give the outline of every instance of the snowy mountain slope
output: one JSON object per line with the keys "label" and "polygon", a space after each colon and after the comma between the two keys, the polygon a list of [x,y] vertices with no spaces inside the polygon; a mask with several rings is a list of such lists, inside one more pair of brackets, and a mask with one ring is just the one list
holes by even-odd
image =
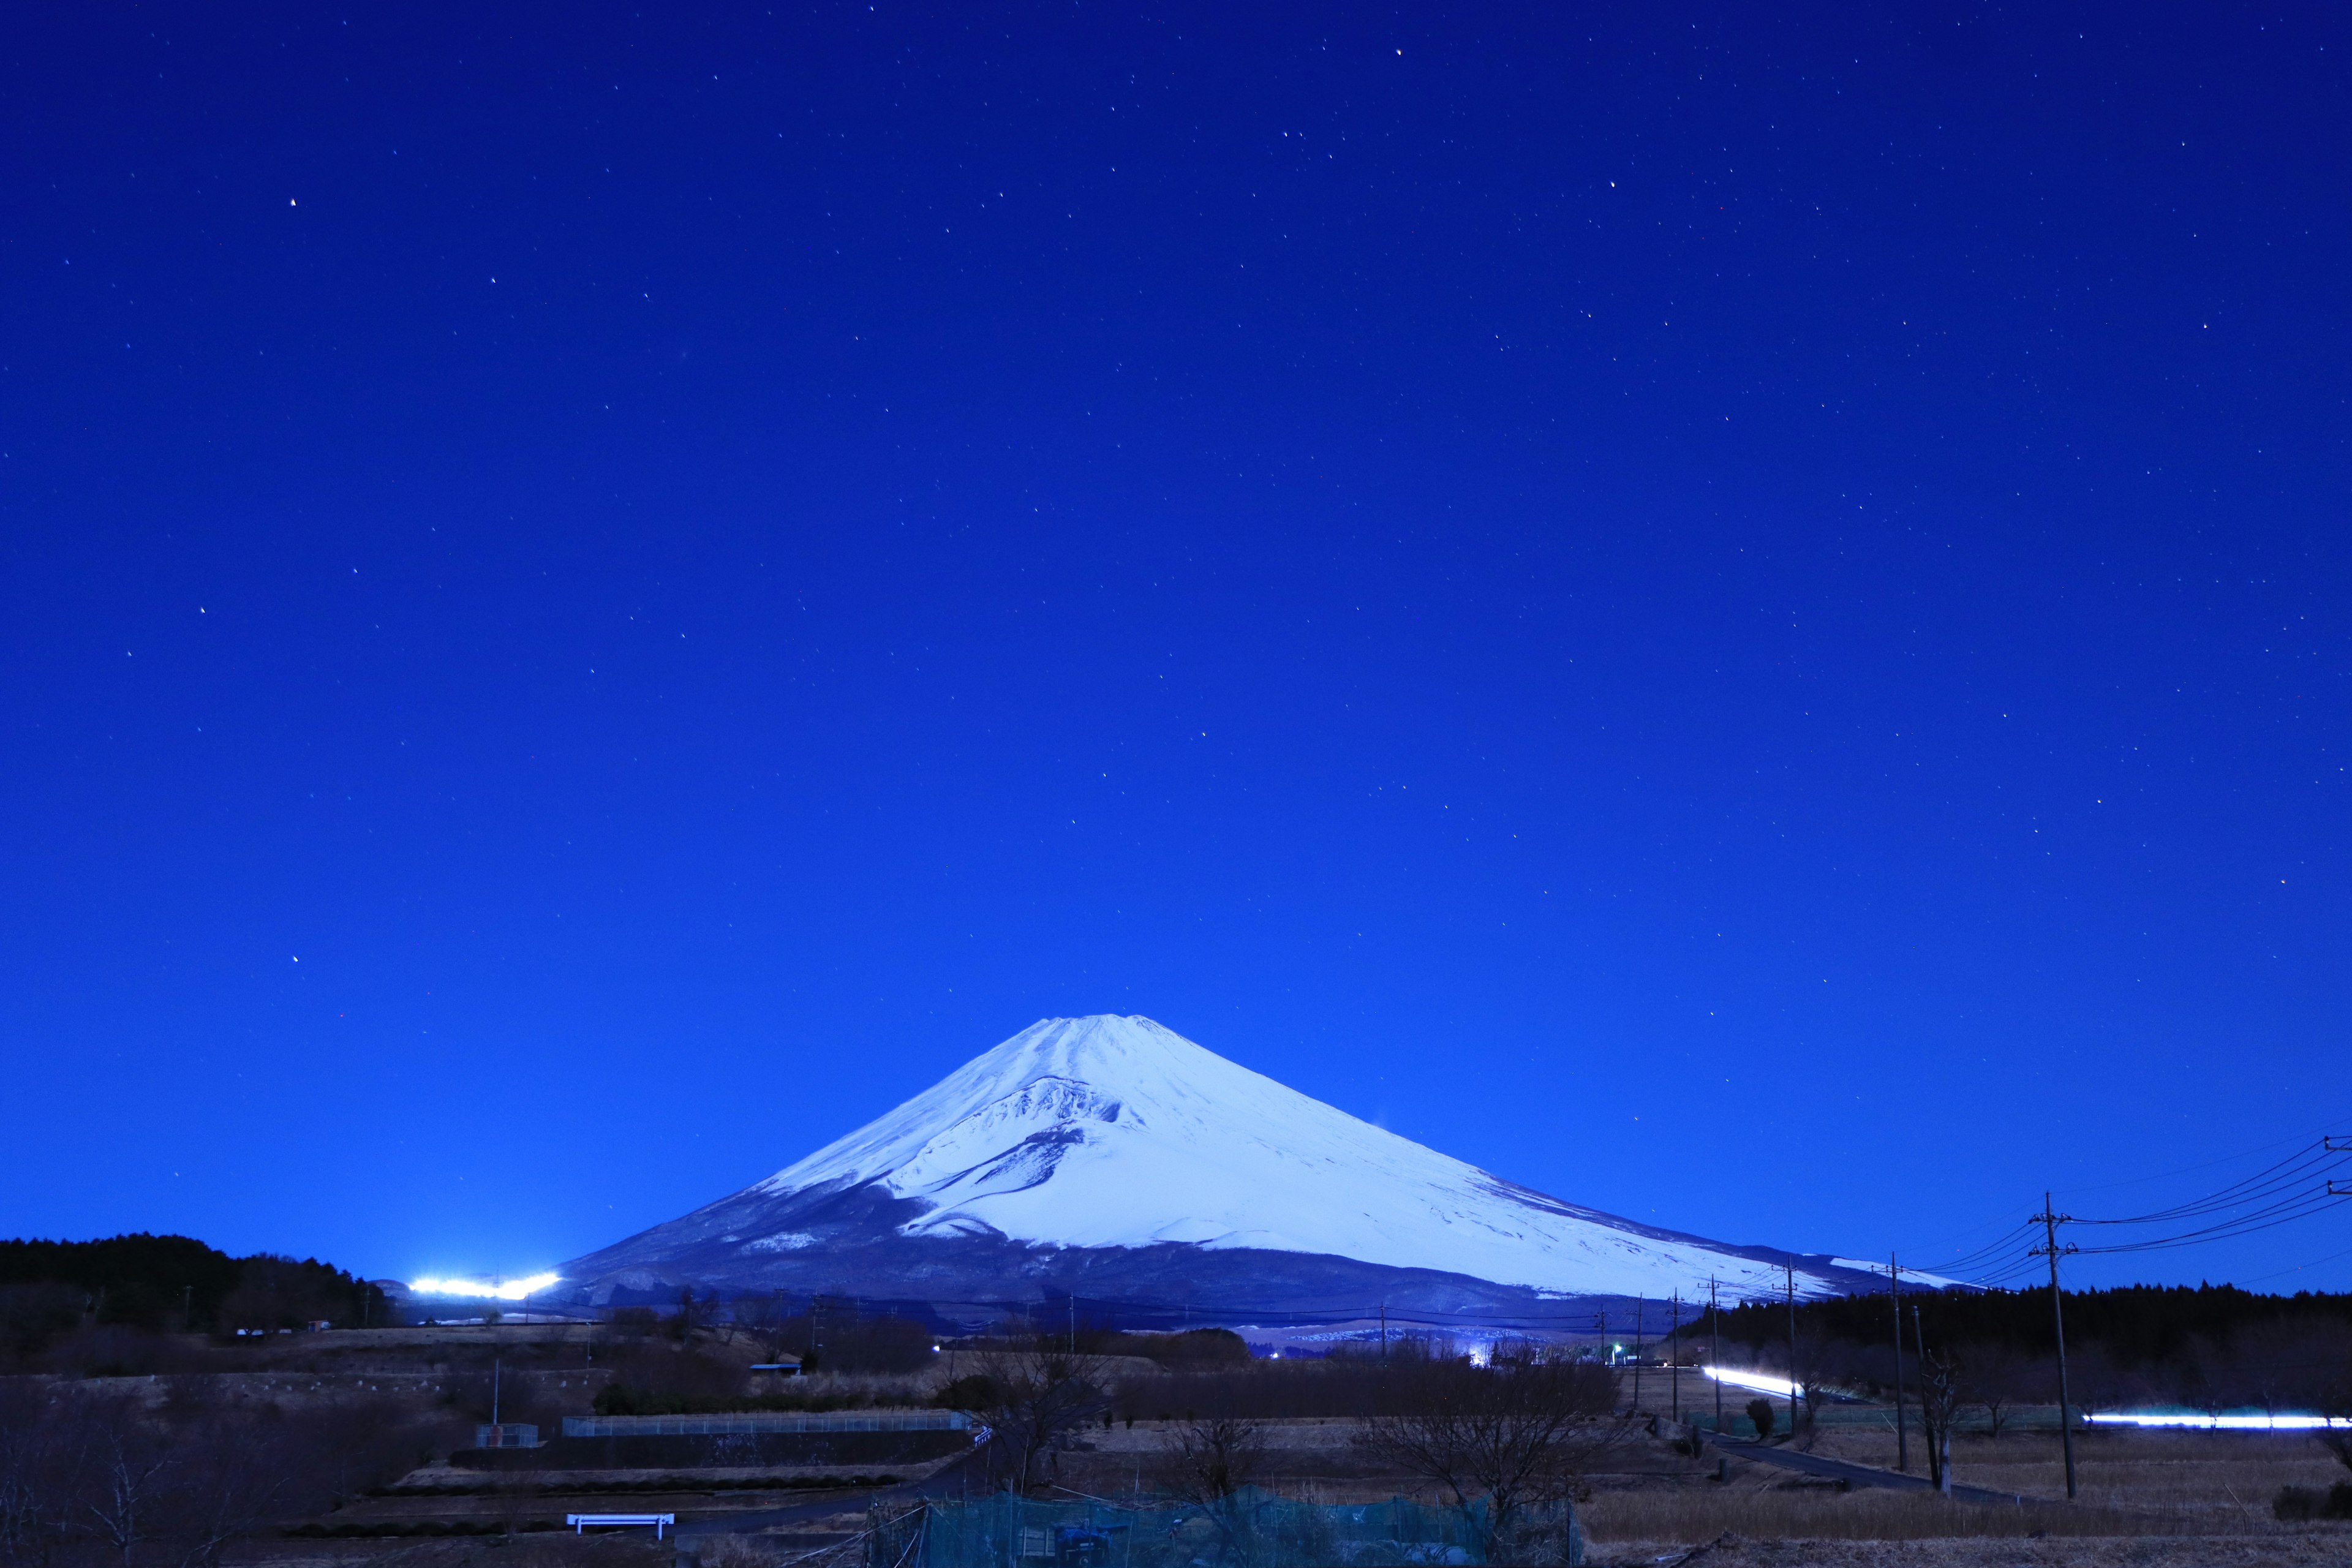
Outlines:
{"label": "snowy mountain slope", "polygon": [[[1783,1253],[1707,1242],[1564,1203],[1401,1138],[1233,1063],[1144,1017],[1097,1016],[1040,1021],[891,1111],[746,1190],[565,1268],[574,1282],[630,1272],[747,1285],[850,1266],[970,1289],[989,1277],[982,1255],[1013,1274],[1049,1253],[1062,1275],[1087,1262],[1127,1289],[1166,1288],[1171,1272],[1219,1279],[1218,1295],[1268,1272],[1268,1257],[1328,1259],[1326,1291],[1361,1298],[1363,1268],[1496,1285],[1533,1297],[1705,1297],[1711,1278],[1728,1299],[1780,1293]],[[1856,1283],[1852,1269],[1811,1257],[1795,1260],[1801,1293],[1836,1293]]]}

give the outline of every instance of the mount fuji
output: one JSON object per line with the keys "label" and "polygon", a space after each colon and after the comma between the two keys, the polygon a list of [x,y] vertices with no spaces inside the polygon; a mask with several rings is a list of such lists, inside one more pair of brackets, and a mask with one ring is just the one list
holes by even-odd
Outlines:
{"label": "mount fuji", "polygon": [[754,1185],[562,1267],[564,1296],[599,1304],[665,1299],[685,1284],[730,1294],[782,1289],[921,1303],[953,1320],[1066,1298],[1113,1310],[1122,1322],[1338,1321],[1385,1310],[1393,1319],[1527,1325],[1563,1321],[1568,1306],[1631,1299],[1704,1300],[1712,1280],[1727,1300],[1780,1295],[1788,1267],[1800,1294],[1824,1295],[1883,1287],[1862,1263],[1707,1241],[1551,1198],[1378,1128],[1230,1061],[1145,1017],[1097,1016],[1039,1021],[885,1115]]}

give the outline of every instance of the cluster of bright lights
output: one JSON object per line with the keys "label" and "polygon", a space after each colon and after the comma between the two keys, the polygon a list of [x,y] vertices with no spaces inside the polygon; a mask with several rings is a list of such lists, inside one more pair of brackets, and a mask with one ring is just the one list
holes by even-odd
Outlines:
{"label": "cluster of bright lights", "polygon": [[498,1300],[521,1300],[558,1282],[562,1277],[554,1272],[544,1272],[519,1279],[501,1282],[488,1282],[453,1278],[422,1278],[411,1282],[410,1289],[421,1295]]}
{"label": "cluster of bright lights", "polygon": [[1728,1385],[1787,1398],[1793,1397],[1793,1387],[1790,1381],[1749,1371],[1738,1371],[1715,1367],[1703,1368],[1707,1376]]}
{"label": "cluster of bright lights", "polygon": [[2154,1427],[2171,1427],[2214,1430],[2263,1430],[2304,1431],[2325,1429],[2352,1429],[2352,1417],[2294,1414],[2267,1415],[2262,1414],[2213,1415],[2188,1413],[2133,1414],[2092,1414],[2084,1417],[2089,1424]]}

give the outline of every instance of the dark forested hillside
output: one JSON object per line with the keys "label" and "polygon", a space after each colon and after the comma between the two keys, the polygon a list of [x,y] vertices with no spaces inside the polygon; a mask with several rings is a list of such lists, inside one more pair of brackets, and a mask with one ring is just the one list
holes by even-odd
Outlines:
{"label": "dark forested hillside", "polygon": [[0,1351],[17,1358],[36,1355],[56,1337],[86,1325],[159,1331],[293,1328],[321,1320],[341,1326],[387,1321],[381,1291],[330,1264],[263,1254],[238,1259],[190,1237],[139,1233],[90,1241],[0,1240]]}

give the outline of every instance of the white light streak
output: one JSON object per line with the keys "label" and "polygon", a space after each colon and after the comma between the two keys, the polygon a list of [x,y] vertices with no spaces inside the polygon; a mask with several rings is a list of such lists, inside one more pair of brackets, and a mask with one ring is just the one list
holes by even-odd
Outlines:
{"label": "white light streak", "polygon": [[1792,1384],[1787,1380],[1750,1371],[1706,1367],[1701,1369],[1709,1377],[1728,1385],[1787,1398],[1792,1397]]}
{"label": "white light streak", "polygon": [[562,1277],[554,1272],[544,1272],[516,1280],[494,1283],[453,1278],[422,1278],[411,1282],[411,1290],[423,1295],[481,1300],[520,1300],[558,1282]]}
{"label": "white light streak", "polygon": [[2145,1414],[2110,1413],[2089,1415],[2084,1418],[2089,1424],[2155,1428],[2181,1428],[2212,1430],[2256,1430],[2306,1431],[2324,1429],[2352,1429],[2352,1418],[2298,1414],[2236,1414],[2165,1413]]}

